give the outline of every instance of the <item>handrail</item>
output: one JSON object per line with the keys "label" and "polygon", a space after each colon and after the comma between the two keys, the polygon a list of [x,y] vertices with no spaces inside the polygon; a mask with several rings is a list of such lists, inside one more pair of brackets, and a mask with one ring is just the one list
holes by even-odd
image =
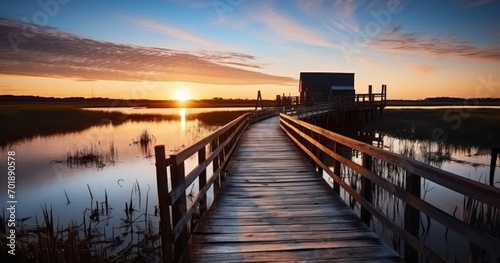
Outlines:
{"label": "handrail", "polygon": [[301,107],[288,108],[283,111],[285,114],[295,116],[299,119],[307,118],[311,116],[317,116],[323,114],[327,114],[335,112],[336,107],[336,103],[325,103],[307,107],[299,106]]}
{"label": "handrail", "polygon": [[[220,189],[225,178],[223,171],[241,136],[248,126],[263,119],[278,115],[278,111],[271,109],[265,109],[260,111],[248,112],[220,128],[206,137],[176,153],[172,154],[166,159],[164,145],[155,146],[156,169],[160,216],[160,232],[162,244],[162,256],[163,262],[178,262],[188,242],[189,232],[188,224],[192,216],[198,212],[200,217],[207,209],[207,192],[214,184]],[[199,189],[190,206],[187,206],[186,197],[186,189],[198,178]],[[198,155],[198,164],[187,176],[185,173],[185,161],[196,154]],[[213,167],[211,175],[207,177],[207,168],[211,163]],[[171,187],[169,188],[167,168],[170,168]]]}
{"label": "handrail", "polygon": [[[334,189],[339,192],[340,186],[354,198],[361,206],[361,217],[369,226],[372,215],[405,241],[405,260],[411,260],[417,251],[431,260],[438,262],[447,262],[417,238],[420,211],[490,252],[497,255],[500,244],[500,239],[469,225],[421,199],[420,194],[420,178],[424,178],[452,190],[496,208],[500,210],[500,189],[471,180],[436,168],[406,157],[352,139],[296,119],[285,114],[280,114],[280,125],[282,129],[320,171],[325,171],[334,181]],[[371,201],[371,194],[372,183],[377,185],[406,203],[404,229],[394,223],[380,211],[376,207]],[[401,188],[375,173],[372,169],[373,158],[386,162],[406,171],[406,181],[405,188]],[[360,194],[340,178],[341,168],[341,163],[358,173],[362,176],[361,189]],[[358,164],[343,156],[337,151],[325,146],[327,142],[332,143],[335,150],[342,145],[356,150],[362,153],[363,166]],[[324,155],[331,157],[334,161],[333,170],[320,159]]]}

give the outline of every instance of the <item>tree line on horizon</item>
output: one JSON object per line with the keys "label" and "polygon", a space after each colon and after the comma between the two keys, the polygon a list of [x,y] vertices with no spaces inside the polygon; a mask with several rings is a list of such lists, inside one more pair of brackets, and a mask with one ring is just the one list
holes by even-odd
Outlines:
{"label": "tree line on horizon", "polygon": [[[118,99],[97,97],[95,98],[73,97],[58,98],[54,97],[47,97],[28,95],[0,95],[0,103],[51,103],[72,104],[87,103],[91,102],[98,103],[107,103],[122,104],[125,102],[132,102],[135,104],[141,104],[155,102],[164,102],[170,100],[160,100],[138,99]],[[469,98],[447,97],[429,97],[431,98],[419,99],[415,100],[405,99],[387,100],[390,101],[403,101],[426,102],[445,102],[450,103],[477,102],[500,103],[500,98]],[[211,99],[203,99],[198,101],[255,101],[255,99],[248,99],[215,97]]]}

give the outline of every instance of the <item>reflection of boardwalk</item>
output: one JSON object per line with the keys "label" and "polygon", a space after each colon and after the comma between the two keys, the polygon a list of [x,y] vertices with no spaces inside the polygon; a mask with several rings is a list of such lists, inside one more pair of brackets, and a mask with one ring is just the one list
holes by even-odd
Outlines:
{"label": "reflection of boardwalk", "polygon": [[374,234],[334,192],[300,153],[280,129],[277,117],[252,125],[243,136],[227,168],[229,175],[229,183],[215,201],[211,208],[200,220],[189,239],[189,254],[192,262],[235,262],[256,261],[305,262],[320,261],[329,262],[334,260],[396,262],[402,262],[401,258],[390,248],[382,243],[376,234]]}

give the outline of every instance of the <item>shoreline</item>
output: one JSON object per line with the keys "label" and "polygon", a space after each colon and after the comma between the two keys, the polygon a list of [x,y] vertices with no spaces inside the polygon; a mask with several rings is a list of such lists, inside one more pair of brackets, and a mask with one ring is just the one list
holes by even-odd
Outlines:
{"label": "shoreline", "polygon": [[[19,141],[33,138],[39,136],[50,136],[55,134],[81,131],[94,126],[107,125],[120,125],[130,121],[134,122],[149,121],[168,121],[181,119],[178,115],[146,114],[127,114],[119,112],[91,111],[69,106],[53,105],[32,105],[28,106],[24,105],[0,105],[0,123],[4,124],[5,129],[0,129],[0,148],[4,148]],[[224,125],[247,111],[242,110],[240,111],[222,111],[193,114],[186,117],[190,120],[198,119],[207,125]]]}
{"label": "shoreline", "polygon": [[[158,108],[209,108],[232,107],[254,107],[258,104],[256,99],[222,98],[203,99],[180,102],[173,100],[152,100],[140,99],[136,100],[132,99],[127,100],[123,99],[101,98],[85,98],[81,97],[59,98],[49,97],[27,96],[0,95],[0,106],[5,105],[62,105],[81,108],[114,107],[135,107]],[[413,100],[399,99],[390,99],[386,101],[386,106],[392,107],[395,106],[401,107],[414,106],[422,107],[431,106],[473,106],[477,107],[484,106],[500,106],[500,98],[457,98],[441,97],[439,98],[430,98]],[[264,107],[275,107],[277,102],[273,99],[264,99],[262,102]]]}

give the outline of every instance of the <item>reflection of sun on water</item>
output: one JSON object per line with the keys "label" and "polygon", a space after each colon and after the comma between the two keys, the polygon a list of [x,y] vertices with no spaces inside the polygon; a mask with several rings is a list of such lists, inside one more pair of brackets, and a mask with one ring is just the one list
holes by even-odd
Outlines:
{"label": "reflection of sun on water", "polygon": [[185,131],[186,129],[186,110],[185,108],[181,108],[180,111],[181,127],[182,131]]}

